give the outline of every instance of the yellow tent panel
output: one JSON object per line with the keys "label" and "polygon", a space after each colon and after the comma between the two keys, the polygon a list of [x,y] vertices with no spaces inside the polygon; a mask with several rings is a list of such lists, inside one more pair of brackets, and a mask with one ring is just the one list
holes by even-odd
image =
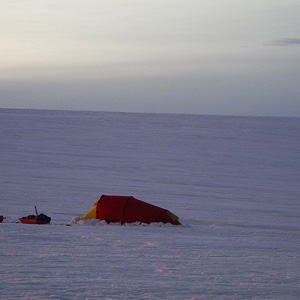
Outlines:
{"label": "yellow tent panel", "polygon": [[94,205],[94,208],[91,210],[89,212],[79,219],[80,220],[96,219],[96,214],[97,202],[99,201],[96,201]]}

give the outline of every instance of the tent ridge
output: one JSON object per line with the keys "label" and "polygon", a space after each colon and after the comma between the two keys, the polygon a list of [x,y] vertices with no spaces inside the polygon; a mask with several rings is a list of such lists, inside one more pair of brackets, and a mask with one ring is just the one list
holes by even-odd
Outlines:
{"label": "tent ridge", "polygon": [[167,208],[166,210],[165,208],[156,218],[154,222],[157,222],[163,213],[168,212]]}
{"label": "tent ridge", "polygon": [[128,199],[127,199],[123,209],[122,216],[120,222],[122,224],[124,224],[123,220],[124,220],[125,211],[128,203],[131,198],[133,198],[133,196],[129,196]]}

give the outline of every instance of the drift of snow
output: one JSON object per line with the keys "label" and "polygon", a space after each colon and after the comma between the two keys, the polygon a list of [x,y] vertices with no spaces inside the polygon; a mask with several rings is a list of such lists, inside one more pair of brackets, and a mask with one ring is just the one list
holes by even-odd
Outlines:
{"label": "drift of snow", "polygon": [[[1,256],[0,299],[70,299],[74,300],[115,299],[300,299],[300,207],[299,203],[300,187],[300,118],[266,118],[181,115],[22,110],[0,109],[1,140],[1,198],[0,215],[6,215],[7,221],[0,224]],[[102,194],[131,195],[141,200],[168,209],[179,216],[182,227],[158,223],[149,225],[137,223],[122,225],[95,220],[77,221],[76,217],[81,216],[90,210]],[[50,225],[29,225],[14,223],[18,218],[34,213],[35,204],[40,212],[53,218]]]}

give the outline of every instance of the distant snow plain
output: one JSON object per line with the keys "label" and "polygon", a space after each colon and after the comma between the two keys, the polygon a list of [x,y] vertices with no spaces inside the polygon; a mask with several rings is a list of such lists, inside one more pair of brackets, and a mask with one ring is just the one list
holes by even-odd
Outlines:
{"label": "distant snow plain", "polygon": [[[123,299],[300,299],[300,118],[271,118],[183,115],[0,109],[1,185],[0,213],[8,218],[0,225],[1,251],[0,298],[8,300],[19,299],[70,299],[74,300]],[[182,227],[163,224],[108,224],[94,220],[75,223],[75,218],[89,211],[102,194],[131,195],[139,199],[168,209],[180,217]],[[51,225],[29,225],[16,223],[18,218],[34,213],[35,204],[39,211],[52,217]]]}

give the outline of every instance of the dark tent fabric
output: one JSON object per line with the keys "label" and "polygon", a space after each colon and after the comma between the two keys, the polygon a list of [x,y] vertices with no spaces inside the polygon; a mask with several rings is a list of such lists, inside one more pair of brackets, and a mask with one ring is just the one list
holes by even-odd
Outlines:
{"label": "dark tent fabric", "polygon": [[104,220],[108,222],[131,223],[135,222],[150,223],[155,222],[170,223],[174,225],[180,225],[180,223],[177,216],[167,210],[151,204],[142,201],[135,198],[131,196],[116,196],[102,195],[100,199],[96,202],[96,219]]}

